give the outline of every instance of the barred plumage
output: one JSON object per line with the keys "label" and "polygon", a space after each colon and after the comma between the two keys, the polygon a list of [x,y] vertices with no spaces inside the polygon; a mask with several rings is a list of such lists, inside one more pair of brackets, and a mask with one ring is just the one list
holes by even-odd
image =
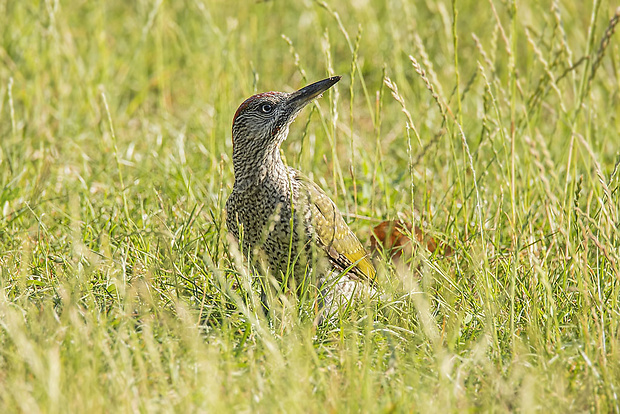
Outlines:
{"label": "barred plumage", "polygon": [[233,162],[235,181],[232,192],[226,204],[227,228],[240,243],[243,253],[250,256],[280,282],[288,271],[292,271],[292,276],[299,283],[311,267],[318,276],[318,285],[324,284],[331,276],[349,270],[335,286],[336,295],[328,293],[327,301],[332,302],[339,294],[349,301],[352,288],[356,288],[361,280],[367,288],[374,282],[375,270],[363,246],[349,228],[336,206],[321,188],[298,171],[285,165],[280,156],[280,146],[287,137],[290,125],[303,107],[339,81],[341,77],[333,77],[312,84],[293,93],[269,92],[252,96],[242,103],[234,116],[232,129],[233,145]]}

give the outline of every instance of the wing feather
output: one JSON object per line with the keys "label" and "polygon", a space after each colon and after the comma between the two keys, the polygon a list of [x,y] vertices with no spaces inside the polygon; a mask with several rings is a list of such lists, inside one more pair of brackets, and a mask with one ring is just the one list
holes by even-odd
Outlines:
{"label": "wing feather", "polygon": [[335,204],[319,186],[296,170],[295,179],[301,184],[301,188],[306,191],[310,199],[312,224],[316,233],[319,245],[324,249],[333,264],[342,270],[351,268],[351,274],[369,281],[374,281],[376,272],[374,267],[368,256],[368,254],[359,240],[350,229]]}

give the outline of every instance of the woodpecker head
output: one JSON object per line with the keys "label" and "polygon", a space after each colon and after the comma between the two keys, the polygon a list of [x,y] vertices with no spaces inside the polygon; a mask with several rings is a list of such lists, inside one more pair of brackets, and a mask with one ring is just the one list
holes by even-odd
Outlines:
{"label": "woodpecker head", "polygon": [[239,107],[234,115],[232,128],[233,150],[233,160],[236,176],[239,169],[249,163],[261,162],[266,155],[275,154],[279,146],[287,137],[289,127],[303,107],[320,95],[340,80],[341,76],[335,76],[314,83],[292,93],[274,92],[268,92],[255,95],[245,100]]}

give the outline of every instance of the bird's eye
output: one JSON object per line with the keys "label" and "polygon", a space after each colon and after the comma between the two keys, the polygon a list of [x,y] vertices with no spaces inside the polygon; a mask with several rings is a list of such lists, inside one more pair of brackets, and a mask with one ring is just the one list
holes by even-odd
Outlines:
{"label": "bird's eye", "polygon": [[265,103],[260,106],[260,111],[263,113],[270,113],[273,111],[273,107],[271,104]]}

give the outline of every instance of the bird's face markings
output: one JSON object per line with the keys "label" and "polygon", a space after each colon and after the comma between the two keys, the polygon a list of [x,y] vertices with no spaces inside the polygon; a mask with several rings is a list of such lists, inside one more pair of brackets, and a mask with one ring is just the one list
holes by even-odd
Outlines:
{"label": "bird's face markings", "polygon": [[267,92],[255,95],[245,100],[239,107],[234,115],[232,128],[233,148],[233,159],[242,157],[246,158],[259,157],[266,152],[273,154],[288,134],[288,127],[303,108],[340,80],[341,76],[335,76],[311,84],[292,93],[274,92]]}
{"label": "bird's face markings", "polygon": [[232,133],[234,146],[241,145],[249,146],[261,143],[265,144],[275,138],[286,124],[290,117],[286,103],[288,94],[280,92],[267,92],[252,96],[242,103],[237,110],[233,119]]}

